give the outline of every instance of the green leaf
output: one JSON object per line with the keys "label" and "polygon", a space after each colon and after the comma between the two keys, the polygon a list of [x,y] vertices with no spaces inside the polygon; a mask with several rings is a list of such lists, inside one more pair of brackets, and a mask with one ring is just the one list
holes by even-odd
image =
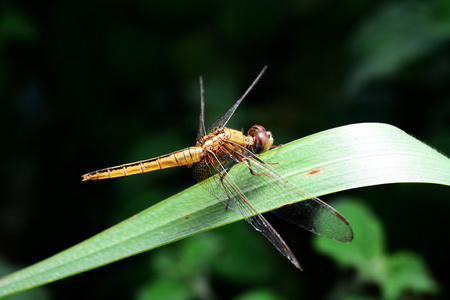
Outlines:
{"label": "green leaf", "polygon": [[[320,252],[332,258],[340,265],[356,269],[358,273],[358,280],[352,284],[357,285],[365,282],[377,283],[383,295],[383,299],[399,299],[402,294],[409,292],[432,294],[438,290],[438,285],[430,275],[426,264],[419,255],[409,251],[403,251],[392,254],[387,253],[384,247],[385,233],[381,223],[377,216],[373,214],[365,203],[346,198],[347,199],[339,199],[334,206],[338,210],[345,215],[351,215],[351,221],[354,229],[355,239],[348,245],[329,240],[318,237],[314,239],[314,246]],[[361,288],[357,288],[353,287],[352,290],[364,290]]]}
{"label": "green leaf", "polygon": [[[382,124],[369,123],[345,126],[315,134],[275,149],[261,156],[266,162],[278,162],[284,169],[275,165],[278,171],[295,184],[315,195],[322,195],[359,187],[398,182],[424,182],[450,185],[450,160],[444,156],[393,126]],[[0,296],[13,293],[57,280],[107,264],[219,226],[241,219],[243,218],[227,210],[198,184],[163,201],[103,232],[79,244],[43,261],[8,276],[0,280]],[[272,192],[270,186],[258,186],[268,196],[253,203],[259,211],[264,212],[286,204]]]}
{"label": "green leaf", "polygon": [[269,289],[265,289],[261,288],[261,289],[254,290],[246,293],[235,298],[233,299],[236,300],[281,300],[286,299],[283,297],[278,293]]}
{"label": "green leaf", "polygon": [[137,294],[137,300],[141,300],[150,299],[159,300],[170,299],[179,300],[192,299],[192,293],[179,283],[166,279],[159,279],[151,285],[146,286],[140,290]]}
{"label": "green leaf", "polygon": [[383,293],[385,299],[398,299],[402,292],[406,290],[415,292],[416,293],[423,293],[432,294],[437,292],[438,288],[437,283],[433,280],[423,259],[417,254],[407,251],[401,251],[403,252],[398,252],[388,257],[386,267],[386,275],[378,279],[380,283]]}
{"label": "green leaf", "polygon": [[345,216],[351,216],[351,222],[354,232],[354,240],[349,244],[339,243],[335,241],[318,237],[312,241],[316,250],[330,257],[340,265],[347,267],[352,267],[358,269],[363,278],[372,278],[379,277],[378,273],[385,271],[379,269],[385,254],[385,234],[381,223],[378,219],[363,202],[354,200],[351,198],[345,198],[345,202],[339,199],[332,206]]}

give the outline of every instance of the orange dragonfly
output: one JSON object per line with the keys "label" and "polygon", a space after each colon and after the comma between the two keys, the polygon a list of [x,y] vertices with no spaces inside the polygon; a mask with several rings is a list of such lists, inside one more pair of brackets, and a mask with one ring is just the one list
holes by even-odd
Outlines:
{"label": "orange dragonfly", "polygon": [[273,141],[272,133],[260,125],[253,125],[246,135],[239,131],[225,127],[227,123],[241,102],[261,77],[267,67],[264,68],[243,95],[222,117],[218,119],[206,130],[204,124],[204,107],[202,78],[200,77],[201,110],[199,130],[195,147],[191,147],[168,154],[150,159],[103,169],[88,173],[82,176],[82,181],[92,181],[110,178],[126,176],[168,168],[196,164],[193,172],[196,179],[204,188],[225,205],[226,209],[241,213],[245,220],[261,233],[287,258],[298,268],[302,270],[298,261],[286,243],[265,218],[258,211],[252,203],[263,197],[271,197],[263,193],[261,187],[267,187],[288,203],[303,199],[307,200],[284,206],[273,211],[278,216],[300,226],[313,233],[343,242],[350,242],[353,238],[353,232],[349,223],[344,216],[326,203],[293,184],[280,174],[268,163],[259,158],[258,154],[268,151],[272,147]]}

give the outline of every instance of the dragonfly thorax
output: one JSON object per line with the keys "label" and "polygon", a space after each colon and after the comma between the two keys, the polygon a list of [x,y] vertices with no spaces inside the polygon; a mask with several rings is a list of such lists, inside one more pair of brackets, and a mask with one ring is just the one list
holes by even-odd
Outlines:
{"label": "dragonfly thorax", "polygon": [[260,125],[255,125],[250,128],[247,136],[241,131],[225,127],[221,127],[206,135],[201,137],[197,142],[197,147],[201,147],[205,151],[220,152],[225,144],[229,145],[233,148],[238,147],[242,147],[249,150],[255,154],[259,154],[269,150],[273,143],[273,138],[270,131],[266,131],[264,127]]}
{"label": "dragonfly thorax", "polygon": [[224,144],[230,143],[233,144],[238,144],[238,145],[246,148],[252,141],[240,131],[232,129],[225,127],[220,127],[215,130],[207,135],[200,137],[198,141],[196,146],[203,148],[203,150],[217,152],[215,151],[220,151]]}

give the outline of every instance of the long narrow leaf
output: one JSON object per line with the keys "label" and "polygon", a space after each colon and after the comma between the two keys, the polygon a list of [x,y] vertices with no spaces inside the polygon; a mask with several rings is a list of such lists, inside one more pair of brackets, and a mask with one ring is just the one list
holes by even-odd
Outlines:
{"label": "long narrow leaf", "polygon": [[[318,196],[354,188],[388,183],[409,182],[420,182],[450,185],[450,160],[433,149],[394,127],[387,124],[365,123],[341,127],[312,135],[277,148],[261,156],[265,161],[279,163],[275,168],[289,180],[310,193]],[[0,296],[6,295],[34,287],[98,267],[163,245],[243,218],[227,210],[198,184],[188,189],[167,199],[81,243],[43,261],[8,276],[0,280]],[[286,204],[271,193],[270,186],[260,187],[264,189],[268,197],[254,204],[259,211],[264,212]]]}

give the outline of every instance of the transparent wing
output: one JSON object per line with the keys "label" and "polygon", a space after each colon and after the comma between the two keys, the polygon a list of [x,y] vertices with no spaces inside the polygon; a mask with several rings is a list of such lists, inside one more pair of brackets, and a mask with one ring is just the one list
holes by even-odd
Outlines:
{"label": "transparent wing", "polygon": [[211,132],[220,127],[221,127],[225,126],[235,111],[242,101],[258,81],[266,70],[267,66],[266,67],[265,65],[259,74],[250,86],[237,102],[221,117],[212,123],[208,128],[208,132]]}
{"label": "transparent wing", "polygon": [[194,169],[194,175],[201,185],[219,200],[224,203],[227,209],[242,215],[246,221],[252,225],[255,229],[263,234],[276,248],[279,251],[294,264],[297,268],[302,269],[298,261],[290,249],[281,237],[270,224],[255,208],[247,198],[244,193],[229,174],[232,167],[240,161],[237,158],[226,155],[219,155],[219,158],[214,152],[205,153],[205,159],[198,163]]}
{"label": "transparent wing", "polygon": [[[343,215],[329,205],[290,182],[276,171],[268,164],[263,161],[248,150],[238,145],[233,145],[230,149],[236,155],[241,155],[241,157],[249,161],[248,166],[252,174],[257,174],[253,180],[258,182],[257,187],[252,189],[247,192],[247,197],[252,201],[261,197],[268,197],[259,192],[260,188],[270,186],[271,191],[271,197],[279,197],[285,202],[293,202],[302,199],[309,199],[284,206],[272,212],[290,222],[296,224],[313,233],[322,236],[341,242],[350,242],[353,238],[353,232],[349,223]],[[244,172],[240,172],[234,180],[245,184],[246,176]]]}
{"label": "transparent wing", "polygon": [[353,240],[353,232],[351,226],[344,216],[332,207],[316,197],[313,197],[308,200],[295,203],[290,205],[284,206],[272,211],[276,215],[294,224],[296,224],[313,233],[341,242],[349,242]]}
{"label": "transparent wing", "polygon": [[[329,205],[290,182],[276,171],[269,165],[248,150],[236,144],[228,143],[223,146],[222,156],[217,159],[225,166],[231,162],[238,165],[229,168],[226,175],[221,174],[215,179],[216,183],[214,188],[211,183],[205,188],[223,202],[236,202],[240,200],[235,197],[230,198],[229,195],[212,191],[212,189],[218,189],[217,182],[221,177],[225,178],[230,177],[235,185],[244,193],[249,202],[254,202],[260,199],[268,197],[282,199],[285,203],[294,202],[303,199],[310,199],[281,207],[273,212],[284,219],[298,225],[311,232],[322,236],[342,242],[350,242],[353,238],[353,232],[351,226],[344,216]],[[270,195],[265,194],[269,185],[271,191]]]}

